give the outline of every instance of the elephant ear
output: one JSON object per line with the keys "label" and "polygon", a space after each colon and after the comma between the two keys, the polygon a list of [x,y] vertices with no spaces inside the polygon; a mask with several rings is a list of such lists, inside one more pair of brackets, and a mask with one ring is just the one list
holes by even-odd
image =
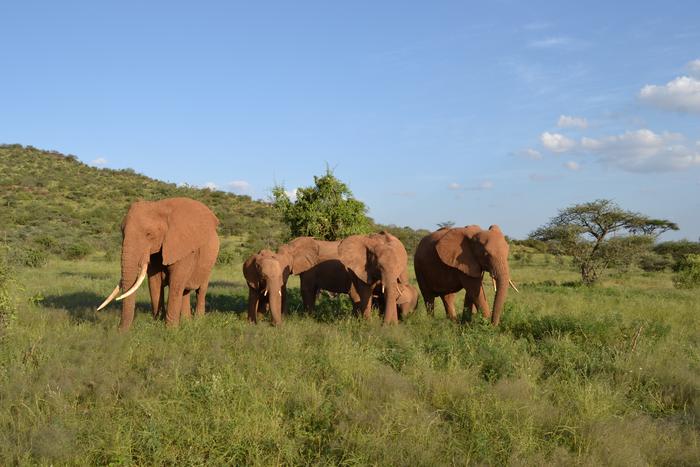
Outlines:
{"label": "elephant ear", "polygon": [[247,283],[251,288],[256,288],[259,281],[258,273],[256,265],[256,262],[259,255],[256,254],[251,256],[244,262],[243,267],[243,273]]}
{"label": "elephant ear", "polygon": [[210,234],[215,231],[219,222],[216,216],[204,204],[188,199],[174,199],[170,201],[172,207],[167,219],[167,228],[163,242],[162,249],[163,264],[168,265],[175,263],[199,248],[210,238]]}
{"label": "elephant ear", "polygon": [[361,280],[369,284],[367,268],[367,250],[366,237],[361,235],[353,235],[341,241],[338,247],[338,253],[342,263],[350,270]]}
{"label": "elephant ear", "polygon": [[312,237],[299,237],[286,244],[281,246],[278,251],[279,255],[284,257],[291,274],[301,274],[317,264],[319,256],[319,247],[317,241]]}
{"label": "elephant ear", "polygon": [[482,270],[479,263],[472,251],[470,245],[470,239],[473,232],[468,227],[451,229],[436,242],[436,252],[444,264],[457,269],[471,277],[476,277],[481,275]]}

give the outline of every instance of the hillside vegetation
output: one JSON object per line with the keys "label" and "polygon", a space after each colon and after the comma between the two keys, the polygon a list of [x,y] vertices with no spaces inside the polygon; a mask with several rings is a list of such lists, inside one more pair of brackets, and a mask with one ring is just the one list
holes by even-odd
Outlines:
{"label": "hillside vegetation", "polygon": [[117,170],[96,168],[82,163],[74,156],[17,145],[2,145],[0,150],[0,239],[11,245],[20,245],[25,249],[41,254],[57,255],[67,259],[77,259],[95,251],[117,252],[121,242],[120,223],[130,203],[137,200],[155,200],[169,197],[184,196],[199,200],[211,208],[221,221],[220,232],[223,237],[233,236],[241,239],[236,246],[248,251],[256,247],[276,245],[286,229],[270,204],[225,192],[166,183],[135,173],[132,169]]}

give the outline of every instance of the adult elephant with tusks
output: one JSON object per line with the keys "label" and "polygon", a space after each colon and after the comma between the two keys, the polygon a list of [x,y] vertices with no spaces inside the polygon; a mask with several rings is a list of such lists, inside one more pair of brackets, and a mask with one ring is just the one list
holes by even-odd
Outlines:
{"label": "adult elephant with tusks", "polygon": [[[497,225],[491,225],[487,231],[476,225],[471,225],[466,227],[454,228],[443,228],[423,238],[416,249],[414,263],[417,280],[429,314],[433,313],[434,301],[437,296],[441,297],[449,319],[456,320],[454,305],[456,293],[462,289],[466,289],[464,312],[463,318],[470,321],[474,306],[481,310],[485,318],[490,318],[493,325],[499,324],[509,286],[517,290],[511,281],[508,260],[509,247],[505,237]],[[485,298],[482,285],[484,272],[490,272],[496,290],[492,314]]]}
{"label": "adult elephant with tusks", "polygon": [[135,293],[148,276],[153,313],[155,317],[163,306],[163,289],[166,280],[169,288],[167,308],[165,319],[168,326],[178,326],[181,315],[185,318],[191,317],[190,304],[190,292],[197,291],[196,313],[199,317],[204,314],[206,294],[212,269],[216,261],[219,249],[219,240],[216,230],[219,221],[212,211],[202,203],[188,198],[173,198],[157,201],[138,201],[131,205],[122,223],[121,281],[99,308],[98,312],[113,300],[123,300],[119,330],[127,330],[133,321],[135,306]]}
{"label": "adult elephant with tusks", "polygon": [[377,286],[381,287],[385,297],[384,324],[391,324],[398,323],[397,302],[402,291],[401,284],[408,284],[407,255],[405,248],[399,239],[385,231],[381,232],[367,235],[352,235],[341,241],[338,247],[339,256],[342,262],[351,273],[353,286],[359,295],[360,307],[366,319],[371,316],[372,292]]}

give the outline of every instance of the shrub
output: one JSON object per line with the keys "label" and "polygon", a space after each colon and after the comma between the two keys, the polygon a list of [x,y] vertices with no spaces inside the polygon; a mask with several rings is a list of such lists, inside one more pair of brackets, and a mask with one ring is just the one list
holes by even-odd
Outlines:
{"label": "shrub", "polygon": [[14,265],[33,268],[43,267],[48,261],[48,253],[42,249],[32,248],[20,248],[14,247],[8,254],[8,262]]}
{"label": "shrub", "polygon": [[659,272],[671,267],[673,265],[673,261],[670,257],[662,255],[655,253],[650,252],[645,254],[641,255],[638,261],[639,267],[643,270],[647,272]]}
{"label": "shrub", "polygon": [[10,293],[12,276],[10,267],[6,260],[4,253],[0,253],[0,331],[10,323],[15,315],[15,305]]}
{"label": "shrub", "polygon": [[92,248],[89,244],[79,241],[67,247],[64,253],[64,257],[70,260],[81,259],[87,256],[92,252]]}
{"label": "shrub", "polygon": [[674,269],[676,273],[673,279],[674,285],[678,288],[692,288],[700,286],[700,254],[687,254],[676,265]]}
{"label": "shrub", "polygon": [[229,265],[234,263],[237,259],[237,255],[233,251],[229,250],[223,250],[219,252],[216,263],[220,265]]}

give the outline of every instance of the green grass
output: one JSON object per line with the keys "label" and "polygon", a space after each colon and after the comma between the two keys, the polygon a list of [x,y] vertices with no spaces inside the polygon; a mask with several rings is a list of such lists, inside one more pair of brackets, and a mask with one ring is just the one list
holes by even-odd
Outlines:
{"label": "green grass", "polygon": [[435,318],[428,318],[422,305],[401,326],[383,327],[378,317],[367,323],[350,315],[348,302],[325,299],[314,316],[301,315],[296,277],[290,282],[292,311],[281,328],[246,323],[246,291],[239,264],[216,266],[207,315],[171,331],[148,316],[147,289],[139,290],[139,311],[130,333],[117,334],[117,306],[96,314],[93,310],[117,283],[119,264],[96,258],[79,261],[52,261],[43,269],[19,269],[16,279],[21,286],[18,314],[0,342],[0,464],[211,464],[438,465],[463,464],[696,465],[700,462],[700,290],[674,290],[670,274],[660,273],[613,277],[594,288],[576,286],[577,274],[564,265],[541,263],[513,266],[513,277],[522,294],[510,294],[501,327],[495,330],[478,318],[472,326],[453,325],[438,306]]}

